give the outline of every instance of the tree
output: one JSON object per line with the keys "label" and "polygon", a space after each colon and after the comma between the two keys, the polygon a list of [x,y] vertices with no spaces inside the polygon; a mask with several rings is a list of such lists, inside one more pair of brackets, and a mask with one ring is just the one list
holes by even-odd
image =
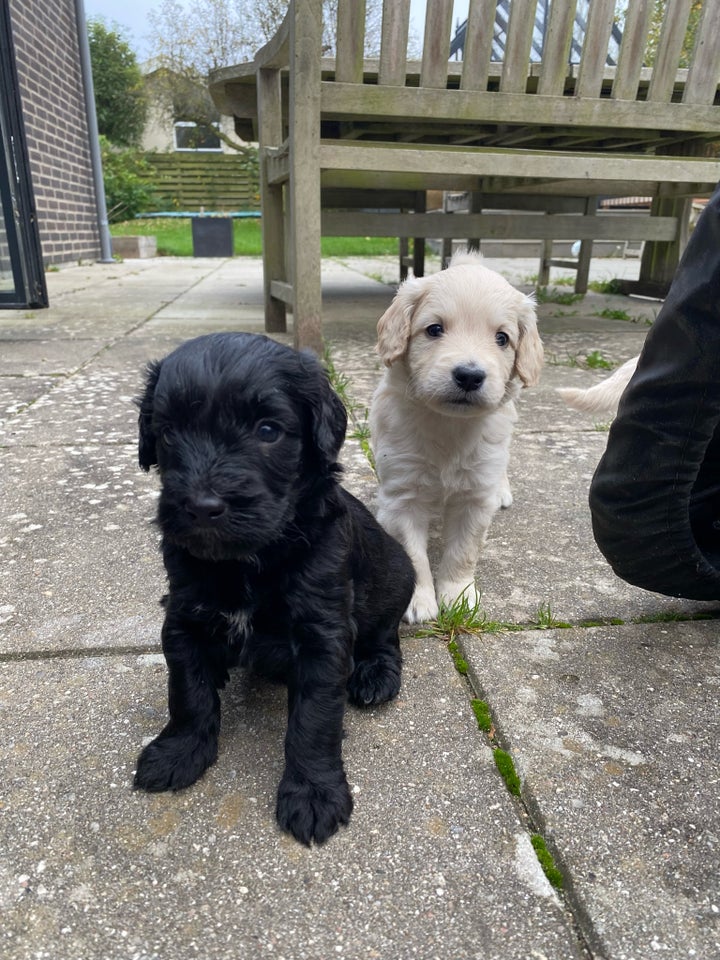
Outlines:
{"label": "tree", "polygon": [[[179,0],[163,0],[157,8],[149,12],[150,45],[154,67],[148,78],[155,106],[169,115],[172,122],[189,121],[196,124],[200,135],[219,121],[219,114],[208,92],[208,76],[213,69],[242,61],[252,53],[252,43],[246,27],[245,0],[198,0],[187,9]],[[216,133],[227,145],[241,152],[245,151],[242,144],[216,129]]]}
{"label": "tree", "polygon": [[99,139],[101,148],[104,185],[109,222],[117,222],[131,219],[138,214],[152,208],[157,200],[154,179],[154,170],[144,155],[135,147],[121,148],[110,143],[107,138],[101,135]]}
{"label": "tree", "polygon": [[[153,75],[154,98],[163,102],[173,121],[185,120],[196,123],[201,131],[217,122],[220,117],[208,93],[208,77],[213,70],[251,59],[257,49],[275,33],[287,11],[287,0],[196,0],[187,8],[178,0],[163,0],[156,9],[149,11],[150,45],[156,65]],[[323,0],[324,53],[329,56],[334,53],[337,0]],[[366,0],[368,35],[379,46],[382,0]],[[238,151],[245,149],[238,143],[217,130],[219,138]],[[367,54],[378,54],[371,41]]]}
{"label": "tree", "polygon": [[88,21],[88,34],[99,132],[115,144],[123,147],[138,144],[144,129],[147,109],[141,73],[134,53],[116,25],[109,29],[102,19],[92,18]]}

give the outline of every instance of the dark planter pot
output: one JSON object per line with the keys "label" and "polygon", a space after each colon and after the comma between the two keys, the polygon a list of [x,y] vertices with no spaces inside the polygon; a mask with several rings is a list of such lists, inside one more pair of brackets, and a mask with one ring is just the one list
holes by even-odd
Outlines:
{"label": "dark planter pot", "polygon": [[192,226],[193,256],[198,257],[233,257],[233,228],[232,219],[228,217],[194,217],[191,222]]}

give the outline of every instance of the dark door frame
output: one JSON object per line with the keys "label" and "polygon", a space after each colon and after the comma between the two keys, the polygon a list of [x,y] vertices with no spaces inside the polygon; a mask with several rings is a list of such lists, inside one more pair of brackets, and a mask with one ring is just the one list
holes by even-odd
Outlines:
{"label": "dark door frame", "polygon": [[0,0],[0,209],[4,224],[14,289],[0,289],[0,308],[48,307],[48,299],[23,120],[19,87],[16,69],[8,0]]}

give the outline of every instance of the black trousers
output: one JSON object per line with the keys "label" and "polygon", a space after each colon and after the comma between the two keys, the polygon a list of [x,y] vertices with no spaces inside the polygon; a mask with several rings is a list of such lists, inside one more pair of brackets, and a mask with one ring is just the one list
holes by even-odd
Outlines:
{"label": "black trousers", "polygon": [[617,575],[631,584],[667,595],[706,600],[720,600],[720,185],[699,219],[680,262],[667,297],[647,337],[635,373],[620,401],[617,416],[611,427],[607,447],[592,480],[589,497],[595,541]]}

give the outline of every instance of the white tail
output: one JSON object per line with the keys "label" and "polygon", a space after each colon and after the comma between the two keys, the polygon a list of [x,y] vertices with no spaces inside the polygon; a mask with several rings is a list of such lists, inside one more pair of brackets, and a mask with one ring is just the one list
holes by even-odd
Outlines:
{"label": "white tail", "polygon": [[610,377],[588,389],[570,388],[557,388],[558,393],[569,407],[586,413],[597,414],[610,412],[614,414],[620,399],[637,366],[638,356],[625,363],[614,372]]}

